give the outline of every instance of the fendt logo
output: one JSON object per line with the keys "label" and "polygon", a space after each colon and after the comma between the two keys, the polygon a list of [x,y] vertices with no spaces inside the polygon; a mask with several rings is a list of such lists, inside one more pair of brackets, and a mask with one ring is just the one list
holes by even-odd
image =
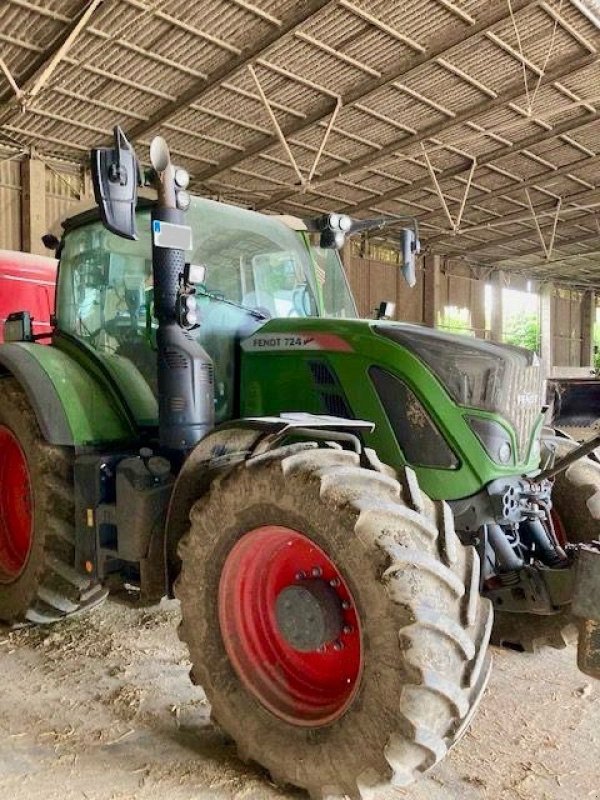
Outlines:
{"label": "fendt logo", "polygon": [[323,350],[349,352],[353,350],[348,342],[336,334],[322,333],[307,334],[302,332],[284,333],[274,333],[268,334],[260,334],[254,335],[242,342],[242,350],[246,352],[267,351],[302,351]]}
{"label": "fendt logo", "polygon": [[537,393],[533,392],[523,393],[517,395],[517,405],[524,407],[531,407],[539,404],[539,398]]}

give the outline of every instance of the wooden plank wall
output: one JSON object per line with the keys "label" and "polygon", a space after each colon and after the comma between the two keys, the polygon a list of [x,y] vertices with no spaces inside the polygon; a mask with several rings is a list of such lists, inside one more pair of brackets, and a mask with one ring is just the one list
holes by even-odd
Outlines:
{"label": "wooden plank wall", "polygon": [[374,311],[382,301],[396,302],[396,319],[418,323],[423,322],[423,274],[422,261],[416,270],[417,280],[416,286],[411,289],[404,279],[397,264],[351,255],[344,255],[344,264],[350,285],[355,298],[360,316],[367,318],[373,317]]}
{"label": "wooden plank wall", "polygon": [[15,160],[0,160],[0,249],[21,250],[21,194],[20,163]]}
{"label": "wooden plank wall", "polygon": [[[21,174],[21,162],[17,159],[3,160],[0,152],[0,249],[21,250],[23,245],[21,214],[22,181]],[[60,169],[46,166],[45,172],[46,182],[45,215],[46,229],[53,230],[55,225],[68,216],[70,211],[79,201],[79,195],[83,188],[81,170],[66,166]]]}
{"label": "wooden plank wall", "polygon": [[[416,274],[417,282],[414,288],[410,289],[401,275],[400,269],[396,264],[369,258],[364,258],[351,254],[344,254],[344,263],[351,288],[357,302],[359,314],[364,317],[371,317],[381,301],[388,300],[396,302],[396,319],[409,322],[420,323],[424,322],[423,259],[418,259]],[[441,273],[439,304],[441,310],[447,305],[470,308],[471,312],[471,322],[476,335],[485,338],[485,315],[484,302],[485,282],[473,278],[467,274],[461,274],[460,268],[450,265]]]}
{"label": "wooden plank wall", "polygon": [[553,297],[554,335],[554,366],[579,366],[581,362],[582,330],[581,326],[583,293],[579,291],[556,286]]}
{"label": "wooden plank wall", "polygon": [[73,208],[78,205],[80,194],[83,189],[83,180],[81,170],[74,169],[70,171],[60,171],[46,167],[46,227],[48,231],[56,231],[63,220],[69,216]]}

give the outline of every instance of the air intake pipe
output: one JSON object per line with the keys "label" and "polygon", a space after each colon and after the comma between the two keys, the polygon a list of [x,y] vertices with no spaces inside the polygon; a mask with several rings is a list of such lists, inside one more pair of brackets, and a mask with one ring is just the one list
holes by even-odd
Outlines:
{"label": "air intake pipe", "polygon": [[159,432],[160,445],[164,450],[186,453],[214,426],[214,373],[212,361],[202,346],[180,323],[179,304],[187,288],[184,283],[185,267],[185,250],[191,248],[191,230],[185,223],[185,211],[189,205],[189,196],[185,190],[189,179],[186,172],[173,167],[167,145],[162,137],[156,137],[151,143],[150,158],[156,175],[154,183],[158,193],[158,203],[152,213],[152,255],[155,315],[158,321],[157,341],[158,357]]}

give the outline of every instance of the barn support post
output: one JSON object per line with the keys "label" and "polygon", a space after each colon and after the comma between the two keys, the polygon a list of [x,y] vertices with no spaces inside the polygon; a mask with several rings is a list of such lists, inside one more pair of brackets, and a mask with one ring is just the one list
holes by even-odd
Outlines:
{"label": "barn support post", "polygon": [[554,302],[554,284],[550,282],[543,284],[540,289],[540,355],[546,371],[546,375],[550,375],[554,365],[554,331],[555,325]]}
{"label": "barn support post", "polygon": [[21,238],[23,251],[41,255],[48,255],[48,251],[43,244],[41,238],[46,232],[46,215],[45,211],[46,195],[46,184],[45,163],[32,155],[25,158],[21,165],[22,198],[21,215]]}
{"label": "barn support post", "polygon": [[582,335],[581,344],[581,367],[594,366],[594,329],[596,313],[596,294],[594,290],[587,290],[584,294],[581,306],[581,331]]}
{"label": "barn support post", "polygon": [[430,327],[436,327],[438,320],[438,314],[440,310],[440,300],[441,292],[440,288],[441,274],[440,264],[441,260],[439,255],[427,255],[424,259],[424,281],[423,304],[423,318],[424,324]]}
{"label": "barn support post", "polygon": [[496,271],[491,275],[490,284],[492,288],[491,299],[490,336],[493,342],[503,342],[503,290],[505,283],[505,276],[503,271]]}

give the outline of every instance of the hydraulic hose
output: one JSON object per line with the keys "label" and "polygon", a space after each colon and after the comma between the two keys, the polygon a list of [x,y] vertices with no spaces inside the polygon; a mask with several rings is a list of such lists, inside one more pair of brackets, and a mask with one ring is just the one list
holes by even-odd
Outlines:
{"label": "hydraulic hose", "polygon": [[567,558],[565,552],[561,547],[553,542],[549,533],[540,520],[529,520],[520,524],[520,531],[523,539],[527,542],[535,545],[536,555],[543,564],[550,567],[557,567],[567,563]]}
{"label": "hydraulic hose", "polygon": [[511,571],[520,570],[524,565],[523,559],[516,554],[514,550],[501,527],[497,524],[487,524],[488,541],[494,551],[499,565],[500,571]]}

